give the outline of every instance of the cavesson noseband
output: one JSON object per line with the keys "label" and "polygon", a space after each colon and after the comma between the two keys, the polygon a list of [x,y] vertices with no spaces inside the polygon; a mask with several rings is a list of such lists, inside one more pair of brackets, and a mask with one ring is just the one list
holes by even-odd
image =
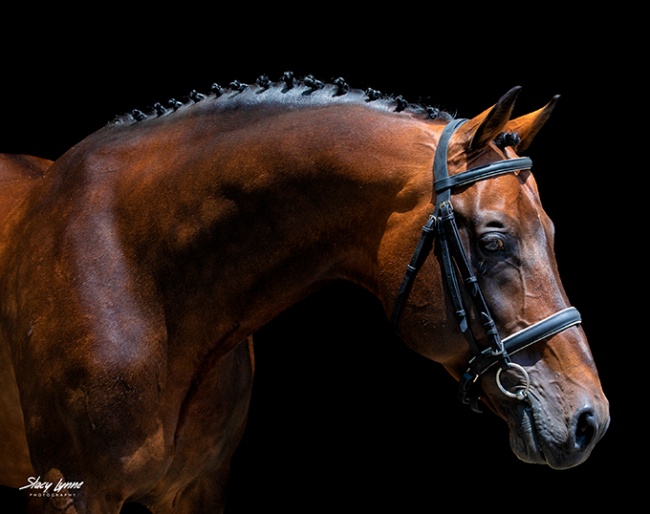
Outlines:
{"label": "cavesson noseband", "polygon": [[[436,196],[436,207],[423,228],[422,234],[405,274],[396,298],[391,320],[396,330],[404,302],[408,297],[417,273],[433,247],[434,240],[438,242],[439,258],[444,281],[456,314],[460,329],[469,342],[473,355],[469,361],[467,369],[459,381],[459,399],[479,413],[479,398],[476,385],[478,378],[494,365],[499,364],[495,379],[501,391],[508,396],[522,400],[526,399],[530,383],[526,369],[510,360],[510,355],[581,322],[580,313],[573,307],[563,309],[519,331],[501,339],[460,238],[451,201],[452,191],[456,188],[504,174],[532,168],[532,160],[527,157],[508,159],[476,167],[452,176],[448,173],[447,160],[449,142],[454,131],[468,119],[457,119],[452,121],[443,129],[434,159],[434,188]],[[486,347],[480,348],[470,325],[461,290],[461,284],[469,294],[488,342]],[[501,382],[501,373],[508,370],[517,371],[522,377],[522,383],[510,391]]]}

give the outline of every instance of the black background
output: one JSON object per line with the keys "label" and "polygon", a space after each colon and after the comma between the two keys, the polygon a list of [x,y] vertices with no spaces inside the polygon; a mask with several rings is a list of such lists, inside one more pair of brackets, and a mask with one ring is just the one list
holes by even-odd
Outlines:
{"label": "black background", "polygon": [[33,154],[53,159],[120,113],[190,93],[191,89],[207,92],[212,82],[252,82],[263,73],[275,80],[286,70],[327,80],[342,76],[354,87],[379,89],[471,117],[491,106],[512,86],[523,85],[515,115],[542,107],[555,94],[562,95],[558,107],[530,151],[543,202],[557,229],[556,251],[565,288],[581,314],[611,407],[612,427],[585,464],[563,472],[520,463],[510,451],[506,425],[491,414],[476,415],[455,401],[455,383],[435,364],[416,356],[393,338],[374,298],[351,286],[340,283],[298,305],[267,326],[257,338],[257,374],[248,430],[234,461],[228,514],[267,512],[430,512],[441,508],[478,509],[489,506],[510,510],[549,507],[566,511],[597,507],[608,497],[623,509],[642,498],[638,467],[647,459],[642,413],[647,402],[633,380],[644,374],[639,325],[626,288],[639,282],[629,267],[643,265],[643,259],[628,259],[637,249],[614,224],[629,215],[628,190],[635,187],[625,177],[621,149],[631,114],[641,101],[626,87],[636,79],[625,63],[627,33],[613,43],[612,31],[627,14],[589,12],[588,24],[582,14],[551,6],[516,17],[511,6],[491,6],[483,12],[430,6],[415,11],[403,6],[380,9],[368,5],[355,12],[340,5],[275,5],[264,10],[246,5],[207,9],[189,4],[146,12],[142,17],[125,10],[66,13],[19,13],[5,18],[1,54],[0,152]]}

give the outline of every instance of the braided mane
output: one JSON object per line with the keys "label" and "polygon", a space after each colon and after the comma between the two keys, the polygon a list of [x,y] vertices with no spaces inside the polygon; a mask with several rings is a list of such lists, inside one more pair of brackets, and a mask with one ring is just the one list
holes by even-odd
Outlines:
{"label": "braided mane", "polygon": [[172,98],[164,103],[158,102],[144,110],[135,109],[128,113],[117,116],[109,123],[113,125],[121,125],[134,123],[171,114],[179,109],[210,100],[219,102],[223,108],[256,105],[264,102],[281,104],[304,105],[325,105],[333,103],[361,103],[368,104],[377,109],[395,112],[403,112],[424,118],[450,120],[452,115],[435,107],[408,102],[403,96],[386,95],[374,89],[359,90],[351,88],[343,78],[338,78],[328,82],[320,81],[311,75],[301,78],[296,78],[293,72],[286,71],[278,81],[273,81],[266,75],[259,76],[252,85],[233,80],[226,88],[214,82],[209,92],[203,93],[193,90],[182,100]]}

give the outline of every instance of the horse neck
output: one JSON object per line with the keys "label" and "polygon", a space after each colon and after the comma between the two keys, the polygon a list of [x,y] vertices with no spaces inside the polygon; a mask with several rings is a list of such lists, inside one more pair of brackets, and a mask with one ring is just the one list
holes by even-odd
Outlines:
{"label": "horse neck", "polygon": [[[226,331],[244,332],[253,330],[327,281],[342,279],[353,281],[377,293],[382,264],[377,261],[384,239],[405,224],[392,222],[394,215],[403,221],[411,212],[419,225],[426,215],[417,210],[431,201],[432,130],[429,123],[361,107],[320,108],[318,113],[302,110],[276,114],[243,126],[229,125],[227,130],[215,130],[214,125],[188,120],[184,121],[190,144],[168,148],[148,136],[131,139],[146,170],[131,165],[120,186],[121,211],[128,213],[122,228],[144,266],[158,274],[170,301],[192,311],[210,309]],[[402,272],[413,246],[409,243],[399,263]],[[408,237],[418,237],[417,228]],[[175,135],[183,132],[177,125]]]}

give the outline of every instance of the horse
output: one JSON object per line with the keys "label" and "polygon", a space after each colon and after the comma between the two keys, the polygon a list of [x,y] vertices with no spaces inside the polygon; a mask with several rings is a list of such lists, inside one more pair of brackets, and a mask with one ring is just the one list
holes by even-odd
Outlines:
{"label": "horse", "polygon": [[445,111],[372,90],[352,89],[343,78],[325,82],[287,72],[275,82],[263,75],[251,84],[236,81],[118,116],[58,157],[6,217],[0,249],[0,327],[3,367],[15,381],[11,420],[22,416],[34,476],[22,486],[42,496],[44,513],[117,514],[126,503],[139,503],[154,513],[224,512],[231,459],[246,426],[254,373],[254,349],[250,336],[285,310],[332,283],[343,280],[362,287],[379,300],[396,333],[408,348],[442,366],[458,383],[458,399],[473,410],[488,409],[508,424],[511,450],[522,461],[564,470],[584,463],[610,424],[609,407],[577,308],[571,306],[561,282],[553,247],[554,225],[542,207],[530,158],[522,156],[553,111],[558,95],[537,111],[512,117],[521,86],[511,88],[490,107],[472,118],[458,118]]}
{"label": "horse", "polygon": [[[8,345],[2,344],[0,349],[0,410],[4,416],[0,424],[0,484],[16,489],[25,484],[25,479],[33,474],[18,391]],[[4,253],[4,247],[9,238],[8,233],[23,216],[26,205],[25,200],[27,193],[44,174],[54,161],[48,159],[24,154],[0,154],[0,254]],[[31,499],[32,510],[35,511],[36,502]]]}

